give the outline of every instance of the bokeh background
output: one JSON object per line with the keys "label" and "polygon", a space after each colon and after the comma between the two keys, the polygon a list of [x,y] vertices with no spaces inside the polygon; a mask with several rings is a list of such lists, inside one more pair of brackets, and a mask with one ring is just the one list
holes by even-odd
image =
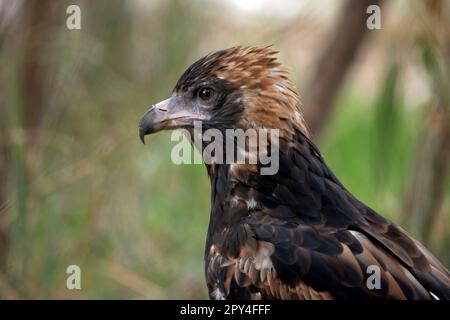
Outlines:
{"label": "bokeh background", "polygon": [[[376,0],[320,1],[218,0],[82,1],[0,0],[0,299],[118,298],[149,299],[207,298],[203,275],[203,252],[209,214],[209,183],[203,165],[174,165],[170,160],[170,132],[148,137],[146,146],[140,143],[137,130],[138,120],[151,104],[168,97],[178,77],[194,61],[206,53],[236,45],[273,45],[280,51],[279,58],[288,68],[302,98],[306,118],[329,165],[351,192],[380,213],[398,223],[423,242],[448,266],[450,262],[450,103],[450,1],[396,0],[383,2]],[[66,290],[66,267],[72,264],[80,265],[82,290]],[[368,30],[366,9],[369,4],[380,4],[382,30]],[[81,7],[81,30],[68,30],[66,8],[73,3]]]}

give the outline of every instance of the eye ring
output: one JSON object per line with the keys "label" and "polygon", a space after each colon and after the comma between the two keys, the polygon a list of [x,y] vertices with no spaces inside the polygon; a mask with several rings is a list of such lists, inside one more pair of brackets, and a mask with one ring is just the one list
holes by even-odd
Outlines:
{"label": "eye ring", "polygon": [[213,98],[215,94],[215,90],[211,87],[207,86],[200,88],[197,93],[198,98],[199,98],[204,101],[209,101]]}

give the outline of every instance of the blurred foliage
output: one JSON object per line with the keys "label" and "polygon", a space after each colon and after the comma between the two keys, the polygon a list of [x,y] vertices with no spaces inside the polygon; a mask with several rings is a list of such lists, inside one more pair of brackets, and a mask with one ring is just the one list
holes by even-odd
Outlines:
{"label": "blurred foliage", "polygon": [[401,136],[403,133],[395,131],[405,127],[400,122],[403,105],[402,106],[401,95],[399,85],[399,77],[400,67],[398,63],[392,62],[388,67],[379,93],[374,108],[374,119],[375,131],[374,139],[375,151],[372,158],[373,173],[375,176],[375,180],[378,188],[386,183],[386,176],[390,176],[389,171],[393,169],[391,166],[391,159],[396,155],[396,151],[404,142]]}
{"label": "blurred foliage", "polygon": [[[200,165],[175,166],[170,160],[170,132],[148,137],[146,147],[139,142],[136,123],[150,105],[168,96],[179,75],[197,56],[219,48],[207,46],[216,37],[208,32],[230,22],[217,21],[223,9],[217,2],[195,1],[191,3],[173,0],[134,5],[127,1],[68,1],[51,2],[49,14],[54,18],[45,39],[27,47],[30,39],[22,36],[20,8],[9,30],[2,31],[0,50],[0,105],[1,147],[7,149],[8,170],[2,184],[7,186],[7,198],[0,203],[1,225],[7,232],[8,248],[0,275],[0,298],[207,298],[203,275],[203,252],[209,216],[209,184],[205,169]],[[336,110],[321,140],[321,149],[329,165],[350,191],[381,214],[398,222],[417,144],[423,105],[407,106],[402,89],[405,80],[401,75],[405,67],[387,57],[380,62],[382,73],[376,94],[367,94],[351,81],[341,92]],[[314,49],[275,32],[258,33],[259,24],[251,25],[241,34],[233,31],[243,26],[236,22],[225,39],[223,27],[214,45],[242,44],[257,39],[257,44],[275,42],[287,58],[306,51],[314,57]],[[24,59],[34,59],[45,77],[34,80],[42,83],[42,104],[45,115],[38,135],[30,134],[24,121],[34,102],[30,92],[24,91],[23,73]],[[82,31],[65,30],[65,8],[74,2],[82,7]],[[66,290],[66,267],[72,264],[80,265],[82,272],[82,291]],[[447,183],[444,210],[444,233],[448,233],[448,205],[450,188]],[[434,58],[425,51],[423,57],[430,69],[434,68]],[[295,79],[304,79],[293,67],[295,63],[286,61]],[[444,245],[435,253],[450,262]],[[279,30],[279,26],[272,26],[263,19],[267,29]],[[41,29],[32,25],[36,38]],[[367,91],[372,91],[373,83],[366,84]]]}

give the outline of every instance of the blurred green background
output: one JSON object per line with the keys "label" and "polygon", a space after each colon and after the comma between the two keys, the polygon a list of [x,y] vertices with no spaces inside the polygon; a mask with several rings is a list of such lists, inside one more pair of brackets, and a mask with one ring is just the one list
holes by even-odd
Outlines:
{"label": "blurred green background", "polygon": [[[310,119],[316,139],[329,165],[350,191],[381,214],[398,223],[423,242],[448,266],[450,262],[450,184],[449,180],[450,144],[450,93],[450,1],[391,1],[381,4],[382,29],[360,31],[369,15],[364,11],[350,10],[358,1],[271,1],[267,0],[193,1],[104,1],[1,1],[0,8],[0,298],[50,299],[75,298],[160,299],[207,298],[203,275],[203,253],[209,215],[209,183],[203,165],[174,165],[170,159],[170,132],[148,137],[145,147],[139,142],[137,129],[138,121],[151,104],[168,97],[179,76],[193,61],[210,52],[236,45],[274,45],[302,97],[306,118]],[[66,285],[66,267],[72,264],[80,265],[82,290],[67,290]],[[66,7],[75,3],[81,8],[81,30],[68,30]],[[342,21],[364,21],[355,27]]]}

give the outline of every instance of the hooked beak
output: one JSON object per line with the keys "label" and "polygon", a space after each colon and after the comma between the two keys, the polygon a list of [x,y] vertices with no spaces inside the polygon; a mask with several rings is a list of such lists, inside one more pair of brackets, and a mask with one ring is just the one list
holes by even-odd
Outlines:
{"label": "hooked beak", "polygon": [[148,110],[141,119],[139,123],[139,136],[142,142],[145,144],[145,135],[146,135],[169,129],[174,129],[192,125],[194,120],[204,120],[205,116],[200,113],[198,113],[191,111],[187,107],[185,102],[181,97],[173,96],[174,97],[161,101]]}

